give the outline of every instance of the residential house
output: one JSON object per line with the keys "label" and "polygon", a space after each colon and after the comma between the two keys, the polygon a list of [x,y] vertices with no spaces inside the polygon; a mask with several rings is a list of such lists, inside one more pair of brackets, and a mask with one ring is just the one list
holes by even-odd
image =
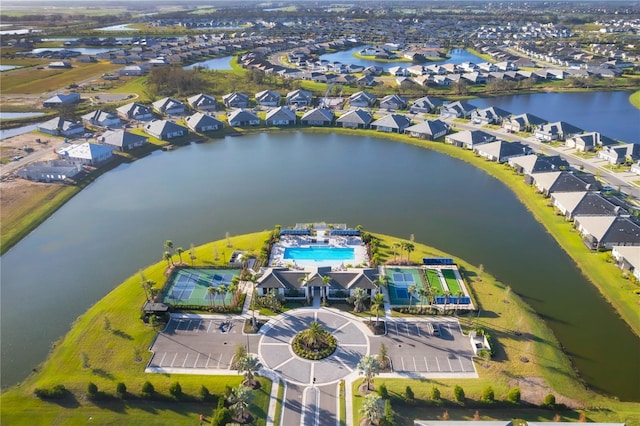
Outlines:
{"label": "residential house", "polygon": [[308,91],[300,89],[298,89],[288,93],[286,97],[286,101],[287,105],[292,105],[296,107],[303,107],[310,106],[312,101],[312,93]]}
{"label": "residential house", "polygon": [[524,156],[520,156],[509,159],[508,164],[515,169],[517,173],[525,174],[525,181],[528,185],[532,183],[531,174],[555,171],[570,170],[570,165],[568,162],[558,155],[554,156],[548,156],[533,154]]}
{"label": "residential house", "polygon": [[78,145],[70,145],[59,148],[57,148],[56,153],[60,159],[75,165],[87,165],[96,166],[108,160],[112,157],[113,148],[108,146],[95,144],[89,142]]}
{"label": "residential house", "polygon": [[487,108],[479,109],[474,110],[471,115],[471,119],[473,123],[485,125],[490,124],[501,124],[504,119],[511,115],[511,113],[507,111],[500,108],[491,106]]}
{"label": "residential house", "polygon": [[567,171],[557,171],[553,172],[538,173],[533,175],[533,184],[539,192],[548,197],[551,194],[557,192],[573,192],[596,191],[602,188],[593,175],[584,173],[579,174]]}
{"label": "residential house", "polygon": [[584,133],[577,134],[572,137],[566,138],[566,146],[573,148],[580,152],[586,152],[593,151],[599,147],[616,145],[619,143],[614,140],[603,135],[598,132],[586,132]]}
{"label": "residential house", "polygon": [[267,126],[284,126],[295,125],[297,121],[297,117],[294,111],[292,111],[289,107],[281,106],[282,107],[275,108],[268,111],[266,115],[265,122]]}
{"label": "residential house", "polygon": [[527,155],[533,152],[529,146],[518,142],[509,142],[498,140],[497,141],[489,142],[475,147],[474,150],[478,155],[491,161],[495,161],[501,163],[507,162],[510,158]]}
{"label": "residential house", "polygon": [[631,166],[630,171],[632,173],[634,173],[640,175],[640,160],[639,160]]}
{"label": "residential house", "polygon": [[76,137],[86,132],[81,122],[75,122],[58,117],[57,117],[37,125],[37,130],[54,136]]}
{"label": "residential house", "polygon": [[134,120],[147,121],[153,119],[154,115],[152,109],[140,103],[134,102],[122,106],[116,109],[117,112],[120,117],[126,120]]}
{"label": "residential house", "polygon": [[381,76],[384,71],[383,67],[377,66],[368,66],[363,70],[363,74],[370,76]]}
{"label": "residential house", "polygon": [[451,103],[443,104],[440,108],[440,117],[444,119],[449,118],[469,118],[473,111],[478,108],[472,104],[465,101],[456,101]]}
{"label": "residential house", "polygon": [[188,128],[177,124],[169,120],[153,120],[145,126],[144,131],[150,135],[155,137],[161,140],[168,140],[184,136],[188,134],[189,132]]}
{"label": "residential house", "polygon": [[411,75],[411,73],[406,68],[398,66],[393,66],[395,67],[392,67],[387,70],[392,76],[401,77],[407,77]]}
{"label": "residential house", "polygon": [[388,95],[381,99],[379,105],[382,110],[392,111],[399,110],[403,110],[407,108],[408,100],[405,98],[395,94],[391,95]]}
{"label": "residential house", "polygon": [[227,114],[227,118],[230,126],[235,127],[239,127],[256,126],[260,125],[260,118],[254,113],[250,111],[243,109],[237,109]]}
{"label": "residential house", "polygon": [[628,271],[633,274],[637,281],[640,281],[640,246],[613,246],[611,254],[616,261],[618,267],[624,271]]}
{"label": "residential house", "polygon": [[548,122],[547,121],[532,114],[526,113],[522,114],[504,118],[502,121],[502,127],[508,132],[518,133],[521,132],[531,132],[536,128]]}
{"label": "residential house", "polygon": [[208,112],[217,111],[217,100],[212,96],[201,93],[188,98],[187,101],[190,107],[195,110],[200,111]]}
{"label": "residential house", "polygon": [[581,216],[579,215],[575,217],[575,227],[580,233],[586,246],[593,250],[611,249],[615,246],[640,246],[640,225],[635,222],[628,216]]}
{"label": "residential house", "polygon": [[117,130],[113,131],[107,131],[97,138],[99,143],[115,148],[121,151],[126,151],[143,146],[148,142],[148,138],[125,130]]}
{"label": "residential house", "polygon": [[611,202],[601,194],[595,191],[581,191],[579,192],[554,192],[551,196],[551,200],[553,204],[567,219],[572,220],[576,215],[585,216],[614,216],[620,214],[628,214],[628,212],[620,206]]}
{"label": "residential house", "polygon": [[370,125],[372,129],[379,131],[390,133],[404,133],[404,130],[411,125],[411,119],[405,115],[399,114],[389,114],[377,120],[373,121]]}
{"label": "residential house", "polygon": [[17,174],[20,178],[40,182],[62,182],[69,178],[72,178],[82,171],[82,167],[65,161],[54,160],[43,162],[36,162],[28,164],[23,168],[18,170]]}
{"label": "residential house", "polygon": [[336,125],[340,127],[348,128],[361,129],[368,129],[373,121],[373,115],[368,111],[360,109],[356,109],[347,112],[341,116],[336,120]]}
{"label": "residential house", "polygon": [[364,91],[360,91],[355,93],[349,97],[349,104],[351,108],[364,108],[371,107],[376,103],[377,97]]}
{"label": "residential house", "polygon": [[281,97],[280,93],[270,90],[265,90],[255,94],[256,101],[257,105],[274,107],[280,105]]}
{"label": "residential house", "polygon": [[161,114],[170,115],[181,115],[185,114],[186,108],[185,104],[182,102],[173,98],[167,97],[152,103],[154,109]]}
{"label": "residential house", "polygon": [[68,69],[72,68],[71,62],[67,61],[53,61],[55,62],[51,62],[48,64],[48,68],[53,69]]}
{"label": "residential house", "polygon": [[58,94],[44,101],[43,102],[43,107],[60,107],[63,105],[69,105],[79,103],[81,99],[79,93],[71,93],[69,94]]}
{"label": "residential house", "polygon": [[148,70],[147,66],[141,65],[128,65],[119,70],[118,73],[121,76],[142,76],[146,74],[147,74]]}
{"label": "residential house", "polygon": [[334,113],[330,109],[324,108],[315,108],[305,113],[301,119],[301,123],[304,125],[317,126],[328,126],[332,125],[334,117]]}
{"label": "residential house", "polygon": [[426,97],[422,97],[413,102],[408,110],[412,113],[435,113],[440,106],[442,105],[442,101],[438,99]]}
{"label": "residential house", "polygon": [[370,268],[351,268],[340,271],[332,271],[331,266],[314,268],[310,271],[290,270],[286,268],[267,268],[264,273],[256,282],[256,289],[259,295],[267,295],[273,291],[288,299],[307,299],[311,297],[315,289],[319,289],[322,297],[342,300],[351,295],[356,288],[360,288],[366,291],[368,295],[375,294],[377,288],[375,283],[377,276],[377,270]]}
{"label": "residential house", "polygon": [[435,140],[447,134],[449,130],[449,125],[441,120],[429,120],[407,127],[403,132],[414,137],[427,140]]}
{"label": "residential house", "polygon": [[556,140],[560,140],[562,141],[572,136],[583,132],[583,130],[577,127],[562,121],[557,121],[559,122],[546,123],[535,129],[534,136],[539,140],[545,142]]}
{"label": "residential house", "polygon": [[361,86],[366,86],[368,87],[373,86],[377,83],[376,82],[375,78],[370,75],[365,75],[361,77],[356,79],[356,84],[360,85]]}
{"label": "residential house", "polygon": [[445,142],[455,146],[471,150],[475,149],[477,145],[488,143],[496,140],[495,136],[486,132],[479,130],[466,130],[456,133],[450,134],[445,137]]}
{"label": "residential house", "polygon": [[606,160],[613,165],[618,164],[622,164],[626,162],[632,162],[638,160],[640,157],[640,144],[633,144],[613,145],[605,146],[597,152],[597,157]]}
{"label": "residential house", "polygon": [[109,127],[116,128],[122,126],[122,122],[118,115],[114,113],[107,111],[101,110],[97,110],[82,116],[82,120],[85,125],[90,126]]}
{"label": "residential house", "polygon": [[200,133],[204,132],[215,131],[223,129],[224,123],[213,116],[201,112],[197,112],[185,118],[185,123],[192,131]]}
{"label": "residential house", "polygon": [[227,108],[247,108],[249,105],[249,96],[243,93],[233,92],[222,96],[222,100],[224,104]]}

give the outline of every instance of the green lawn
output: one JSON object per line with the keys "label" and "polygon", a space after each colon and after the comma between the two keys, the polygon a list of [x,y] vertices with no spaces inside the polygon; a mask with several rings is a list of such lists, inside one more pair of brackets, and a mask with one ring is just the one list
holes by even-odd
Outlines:
{"label": "green lawn", "polygon": [[462,292],[462,290],[458,282],[454,271],[450,269],[442,269],[441,271],[451,295],[455,296]]}
{"label": "green lawn", "polygon": [[430,269],[426,269],[425,274],[428,283],[430,287],[434,288],[434,296],[440,296],[444,295],[444,290],[438,274],[436,270]]}
{"label": "green lawn", "polygon": [[636,108],[640,109],[640,90],[637,91],[630,95],[629,100]]}

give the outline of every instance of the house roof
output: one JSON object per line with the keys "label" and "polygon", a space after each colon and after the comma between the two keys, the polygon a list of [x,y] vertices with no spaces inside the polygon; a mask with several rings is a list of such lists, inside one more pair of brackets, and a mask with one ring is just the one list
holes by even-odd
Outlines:
{"label": "house roof", "polygon": [[184,103],[180,101],[170,97],[166,97],[157,101],[152,104],[154,108],[160,111],[181,107],[184,108]]}
{"label": "house roof", "polygon": [[69,94],[57,94],[50,98],[44,101],[44,103],[59,103],[61,104],[66,103],[70,103],[75,102],[80,100],[80,95],[76,93],[71,93]]}
{"label": "house roof", "polygon": [[581,134],[576,135],[571,138],[575,143],[585,147],[606,146],[610,146],[618,144],[616,141],[603,135],[598,132],[586,132]]}
{"label": "house roof", "polygon": [[416,124],[406,128],[405,131],[413,133],[427,134],[430,135],[438,134],[444,131],[448,131],[449,127],[446,123],[440,120],[428,120],[423,122]]}
{"label": "house roof", "polygon": [[287,94],[286,99],[289,100],[304,99],[308,101],[310,101],[312,97],[312,93],[308,91],[300,89],[299,89],[292,91]]}
{"label": "house roof", "polygon": [[113,146],[122,147],[126,147],[135,144],[139,142],[146,142],[148,138],[144,136],[136,134],[123,130],[117,130],[113,131],[108,131],[102,134],[101,139],[100,137],[101,142]]}
{"label": "house roof", "polygon": [[555,172],[537,173],[534,177],[536,184],[542,188],[551,192],[572,192],[598,189],[599,185],[593,175],[585,174],[578,176],[572,172],[562,171]]}
{"label": "house roof", "polygon": [[342,123],[355,123],[359,124],[368,125],[373,121],[373,115],[368,111],[360,109],[355,109],[357,110],[352,110],[347,112],[338,118],[336,121]]}
{"label": "house roof", "polygon": [[310,271],[289,270],[288,268],[268,268],[256,284],[256,288],[268,288],[301,289],[310,286],[326,286],[322,281],[323,276],[327,276],[331,278],[327,286],[331,288],[348,290],[357,287],[365,289],[372,289],[376,287],[374,283],[377,272],[375,269],[362,269],[356,268],[343,271],[331,271],[331,267],[319,267]]}
{"label": "house roof", "polygon": [[432,109],[442,105],[443,102],[441,100],[427,97],[422,97],[413,102],[412,105],[413,106],[420,108],[425,108]]}
{"label": "house roof", "polygon": [[516,157],[509,160],[509,162],[512,166],[516,165],[522,168],[525,173],[529,174],[553,171],[558,171],[560,167],[570,168],[570,164],[559,156],[547,156],[532,154],[528,155]]}
{"label": "house roof", "polygon": [[281,96],[280,93],[270,90],[264,90],[255,94],[255,97],[257,101],[267,101],[274,100],[272,101],[280,100]]}
{"label": "house roof", "polygon": [[292,110],[285,106],[280,106],[282,107],[275,108],[268,111],[266,115],[266,120],[283,120],[296,121],[296,114]]}
{"label": "house roof", "polygon": [[460,132],[449,135],[448,138],[465,144],[466,145],[474,145],[487,143],[495,140],[495,136],[483,131],[479,130],[466,130]]}
{"label": "house roof", "polygon": [[621,256],[636,270],[640,270],[640,246],[614,246],[613,251],[617,252]]}
{"label": "house roof", "polygon": [[171,133],[179,131],[189,131],[186,127],[177,124],[169,120],[154,120],[145,126],[145,129],[152,133],[157,135],[161,135],[167,133]]}
{"label": "house roof", "polygon": [[478,152],[484,153],[496,158],[500,159],[500,158],[518,155],[522,155],[530,152],[530,147],[519,142],[508,142],[500,140],[483,144],[481,144],[477,149]]}
{"label": "house roof", "polygon": [[388,95],[381,99],[380,104],[394,104],[400,106],[406,106],[407,104],[407,99],[398,95],[394,94],[392,95]]}
{"label": "house roof", "polygon": [[474,110],[478,108],[471,103],[464,101],[456,101],[452,102],[442,105],[442,109],[451,109],[456,111],[456,112],[468,114]]}
{"label": "house roof", "polygon": [[411,123],[411,119],[404,115],[400,114],[389,114],[371,123],[372,126],[377,126],[393,128],[397,129],[404,128],[408,127]]}
{"label": "house roof", "polygon": [[233,92],[222,96],[223,102],[227,103],[237,101],[248,102],[249,100],[249,96],[243,93],[235,92]]}
{"label": "house roof", "polygon": [[316,108],[307,112],[303,115],[302,120],[325,121],[332,121],[334,117],[334,112],[326,108]]}
{"label": "house roof", "polygon": [[640,244],[640,226],[629,218],[624,216],[588,216],[578,215],[575,219],[580,225],[585,232],[597,239],[599,243],[606,243],[611,242],[625,244]]}
{"label": "house roof", "polygon": [[351,102],[356,101],[365,101],[369,104],[373,104],[376,100],[377,98],[375,95],[368,93],[365,91],[361,91],[355,93],[349,97],[349,101]]}
{"label": "house roof", "polygon": [[82,119],[89,121],[101,122],[105,120],[109,120],[118,118],[117,115],[111,112],[102,110],[97,110],[86,114],[82,116]]}
{"label": "house roof", "polygon": [[540,128],[540,131],[544,133],[553,134],[564,134],[562,135],[576,134],[582,132],[583,130],[579,128],[568,123],[561,121],[556,122],[543,124]]}
{"label": "house roof", "polygon": [[58,148],[57,152],[60,154],[66,154],[66,156],[73,158],[92,160],[103,155],[108,152],[112,152],[113,148],[107,146],[90,143],[82,143],[84,144],[76,145],[66,146],[62,148]]}
{"label": "house roof", "polygon": [[258,116],[252,112],[244,109],[237,109],[228,114],[228,122],[235,121],[252,121],[259,120]]}
{"label": "house roof", "polygon": [[189,104],[195,107],[214,105],[217,105],[216,99],[212,96],[204,94],[199,94],[188,98],[187,100]]}
{"label": "house roof", "polygon": [[215,117],[199,112],[197,112],[192,115],[185,118],[185,122],[187,126],[194,130],[199,127],[210,126],[223,126],[223,123]]}
{"label": "house roof", "polygon": [[507,117],[511,115],[511,113],[503,109],[496,107],[493,106],[481,109],[477,109],[473,114],[481,117],[494,118],[503,118]]}
{"label": "house roof", "polygon": [[531,114],[527,113],[522,114],[513,116],[507,119],[511,122],[517,123],[522,126],[526,125],[539,126],[548,122],[541,118]]}
{"label": "house roof", "polygon": [[122,106],[116,109],[119,113],[125,114],[129,116],[133,116],[143,114],[148,114],[152,113],[150,108],[142,104],[134,102]]}
{"label": "house roof", "polygon": [[572,215],[617,215],[621,209],[605,198],[599,193],[592,191],[581,191],[579,192],[555,192],[552,197],[559,204],[567,210]]}

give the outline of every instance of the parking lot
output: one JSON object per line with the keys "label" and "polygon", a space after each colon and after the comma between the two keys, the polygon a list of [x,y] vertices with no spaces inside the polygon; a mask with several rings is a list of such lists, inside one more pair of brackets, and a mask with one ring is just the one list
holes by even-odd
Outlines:
{"label": "parking lot", "polygon": [[474,354],[468,337],[462,334],[458,322],[454,319],[407,320],[398,318],[387,319],[387,336],[371,339],[371,353],[377,354],[382,343],[386,345],[394,373],[427,373],[444,375],[453,373],[464,374],[477,374],[472,359]]}
{"label": "parking lot", "polygon": [[250,350],[257,351],[258,339],[256,335],[243,335],[242,330],[244,320],[240,318],[185,315],[181,317],[172,317],[164,330],[159,333],[151,348],[154,354],[147,368],[151,371],[161,372],[170,369],[197,369],[202,370],[229,369],[236,345],[249,346]]}

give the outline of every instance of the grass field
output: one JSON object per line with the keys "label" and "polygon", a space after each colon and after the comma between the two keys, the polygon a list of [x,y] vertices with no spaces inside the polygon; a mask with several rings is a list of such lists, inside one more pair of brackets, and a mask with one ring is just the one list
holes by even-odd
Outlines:
{"label": "grass field", "polygon": [[455,296],[462,292],[462,290],[456,278],[454,271],[450,269],[442,269],[441,271],[444,278],[447,286],[451,295]]}
{"label": "grass field", "polygon": [[436,270],[430,269],[426,269],[425,274],[427,281],[429,285],[434,291],[434,296],[440,296],[444,295],[444,289],[441,282]]}
{"label": "grass field", "polygon": [[630,95],[629,100],[636,108],[640,109],[640,90],[637,91]]}
{"label": "grass field", "polygon": [[47,68],[34,70],[33,68],[22,68],[4,72],[2,76],[2,89],[4,94],[41,94],[62,89],[73,83],[78,83],[92,76],[98,76],[104,73],[114,71],[122,66],[106,62],[88,63],[81,63],[73,62],[73,68],[67,69],[51,69]]}

